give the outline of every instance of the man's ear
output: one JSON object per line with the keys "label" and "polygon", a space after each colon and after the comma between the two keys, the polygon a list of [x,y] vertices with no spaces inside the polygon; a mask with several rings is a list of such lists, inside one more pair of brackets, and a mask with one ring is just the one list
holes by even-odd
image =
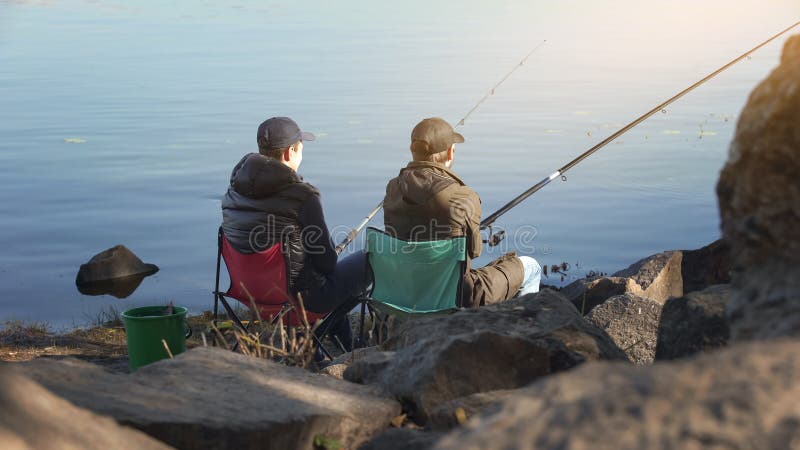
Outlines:
{"label": "man's ear", "polygon": [[448,156],[447,154],[448,160],[452,160],[454,159],[455,145],[456,144],[451,144],[451,145],[448,150]]}
{"label": "man's ear", "polygon": [[289,146],[291,147],[287,147],[283,152],[282,156],[284,161],[290,161],[291,159],[291,151],[293,151],[293,147]]}

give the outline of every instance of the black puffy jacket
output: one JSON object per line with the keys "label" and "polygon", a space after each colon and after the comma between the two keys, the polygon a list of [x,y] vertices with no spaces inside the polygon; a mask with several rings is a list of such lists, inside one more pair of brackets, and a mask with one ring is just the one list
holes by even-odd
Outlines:
{"label": "black puffy jacket", "polygon": [[279,242],[283,243],[288,262],[288,278],[292,292],[319,286],[325,282],[324,276],[334,271],[337,258],[322,211],[319,191],[310,184],[303,181],[302,177],[289,167],[278,161],[256,153],[252,153],[244,156],[232,171],[229,189],[222,201],[223,232],[234,248],[243,253],[251,253],[264,250]]}

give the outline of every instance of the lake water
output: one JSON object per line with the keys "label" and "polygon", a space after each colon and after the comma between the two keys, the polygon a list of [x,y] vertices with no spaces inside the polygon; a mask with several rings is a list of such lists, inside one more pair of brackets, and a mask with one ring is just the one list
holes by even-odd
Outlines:
{"label": "lake water", "polygon": [[[642,113],[800,18],[798,0],[633,2],[629,1],[408,1],[398,2],[319,1],[296,2],[0,1],[0,313],[0,320],[45,321],[58,328],[86,324],[102,310],[173,301],[196,313],[211,307],[220,201],[234,163],[254,148],[257,123],[273,115],[289,115],[320,138],[306,145],[301,174],[322,191],[326,217],[339,238],[382,199],[385,183],[407,162],[409,129],[424,116],[442,116],[455,123],[538,42],[548,41],[458,129],[468,140],[458,147],[454,170],[483,197],[484,216]],[[571,278],[590,270],[614,272],[644,256],[667,249],[701,247],[720,236],[714,187],[740,112],[752,88],[777,65],[784,36],[626,134],[568,173],[567,182],[555,181],[496,222],[512,236],[525,232],[524,252],[549,265],[569,261]],[[73,283],[79,266],[97,252],[120,242],[162,269],[127,299],[82,296]],[[488,249],[482,263],[515,243],[507,238],[504,248]]]}

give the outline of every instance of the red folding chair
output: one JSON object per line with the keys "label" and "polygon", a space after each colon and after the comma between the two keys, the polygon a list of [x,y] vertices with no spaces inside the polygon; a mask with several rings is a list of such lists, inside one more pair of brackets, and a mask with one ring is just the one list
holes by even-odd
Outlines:
{"label": "red folding chair", "polygon": [[[218,252],[217,256],[214,313],[214,323],[216,324],[220,302],[230,318],[244,330],[248,329],[234,311],[227,299],[233,298],[252,310],[254,305],[261,320],[268,320],[274,324],[280,322],[285,326],[298,326],[303,325],[302,313],[296,300],[290,295],[286,260],[281,243],[277,243],[264,251],[248,254],[238,252],[230,243],[220,227],[218,233]],[[230,278],[230,286],[227,291],[221,292],[219,288],[221,267],[223,259]],[[325,318],[326,314],[319,314],[306,311],[307,323],[311,325]],[[315,333],[313,338],[320,349],[327,357],[332,358],[321,342]]]}

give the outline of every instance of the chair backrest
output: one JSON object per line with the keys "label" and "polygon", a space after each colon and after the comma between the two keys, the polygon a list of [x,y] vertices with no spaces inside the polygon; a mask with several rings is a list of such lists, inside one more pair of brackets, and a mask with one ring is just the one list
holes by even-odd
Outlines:
{"label": "chair backrest", "polygon": [[466,258],[466,237],[460,237],[431,241],[408,242],[393,237],[378,229],[371,227],[366,231],[366,250],[374,278],[374,285],[371,297],[373,301],[383,303],[395,309],[408,313],[432,313],[457,308],[462,283]]}
{"label": "chair backrest", "polygon": [[[258,312],[263,320],[270,320],[278,315],[287,302],[295,303],[295,299],[291,296],[288,289],[286,262],[280,242],[263,251],[247,254],[241,253],[233,247],[223,233],[221,233],[221,254],[227,268],[231,283],[229,288],[225,295],[237,300],[249,308],[252,307],[251,297],[258,308]],[[297,312],[293,311],[283,318],[284,324],[295,326],[302,324],[302,319]],[[325,315],[307,312],[307,319],[311,325]]]}
{"label": "chair backrest", "polygon": [[271,305],[282,305],[290,299],[287,289],[286,266],[280,243],[276,244],[264,251],[246,254],[238,252],[223,234],[222,239],[222,256],[228,271],[231,283],[226,295],[234,298],[249,305],[251,295],[256,304]]}

